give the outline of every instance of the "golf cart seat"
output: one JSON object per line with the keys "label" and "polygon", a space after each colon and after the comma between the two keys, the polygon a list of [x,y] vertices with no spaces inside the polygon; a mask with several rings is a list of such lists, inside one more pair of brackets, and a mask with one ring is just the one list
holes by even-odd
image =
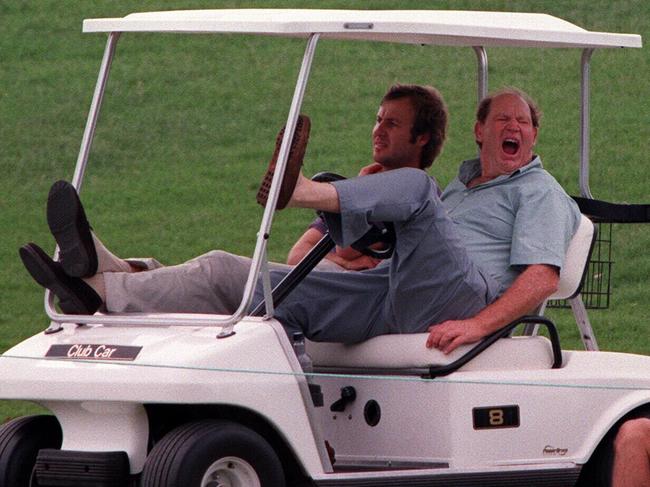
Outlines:
{"label": "golf cart seat", "polygon": [[596,228],[590,219],[581,214],[580,224],[570,243],[564,262],[560,272],[560,280],[557,291],[551,295],[548,299],[573,299],[578,296],[582,287],[586,273],[589,260],[596,237]]}
{"label": "golf cart seat", "polygon": [[[434,365],[447,365],[460,358],[471,349],[473,345],[462,346],[448,355],[434,349],[425,348],[427,333],[420,334],[386,335],[373,338],[361,343],[350,345],[335,343],[322,343],[308,342],[307,347],[316,368],[323,371],[358,372],[363,370],[376,371],[422,370]],[[536,335],[538,324],[526,324],[523,336],[498,340],[492,345],[463,366],[458,370],[496,370],[504,368],[526,370],[552,367],[554,358],[550,340]],[[595,225],[583,214],[579,226],[570,243],[560,274],[558,289],[549,299],[568,299],[571,303],[578,324],[585,340],[589,339],[594,346],[595,340],[584,310],[584,317],[579,318],[576,309],[585,308],[580,298],[580,293],[596,234]]]}

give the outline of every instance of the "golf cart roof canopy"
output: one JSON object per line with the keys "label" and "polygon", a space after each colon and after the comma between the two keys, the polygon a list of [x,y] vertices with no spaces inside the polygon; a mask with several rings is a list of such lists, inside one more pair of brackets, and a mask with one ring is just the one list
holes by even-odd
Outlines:
{"label": "golf cart roof canopy", "polygon": [[88,19],[83,22],[83,32],[158,32],[181,33],[236,33],[273,35],[289,37],[306,37],[317,32],[323,38],[368,40],[416,44],[429,44],[459,46],[557,47],[582,48],[643,47],[640,35],[596,32],[591,32],[558,18],[546,14],[468,11],[394,10],[333,10],[303,9],[231,9],[225,10],[164,11],[131,14],[121,18]]}

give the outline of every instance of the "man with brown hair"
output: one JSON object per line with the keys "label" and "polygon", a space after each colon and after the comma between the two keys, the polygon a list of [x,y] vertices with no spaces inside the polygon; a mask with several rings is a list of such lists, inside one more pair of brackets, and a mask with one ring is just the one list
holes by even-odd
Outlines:
{"label": "man with brown hair", "polygon": [[[446,137],[447,119],[446,107],[441,96],[435,88],[427,86],[396,84],[390,88],[381,101],[372,133],[373,163],[361,169],[359,176],[374,174],[388,170],[406,167],[425,169],[431,166],[435,158],[440,154]],[[338,247],[325,257],[322,269],[341,270],[360,270],[372,268],[379,264],[380,260],[362,253],[349,247],[345,248]],[[287,264],[295,265],[313,248],[328,230],[323,217],[317,217],[289,251]],[[418,137],[428,133],[428,140],[418,155],[409,154]]]}

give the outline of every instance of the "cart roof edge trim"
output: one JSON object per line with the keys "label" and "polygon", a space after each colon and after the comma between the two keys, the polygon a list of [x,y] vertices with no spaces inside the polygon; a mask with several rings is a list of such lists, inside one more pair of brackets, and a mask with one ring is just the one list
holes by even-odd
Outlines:
{"label": "cart roof edge trim", "polygon": [[312,9],[226,9],[221,10],[186,10],[134,13],[121,18],[87,19],[83,22],[83,32],[158,32],[181,33],[232,33],[274,35],[288,37],[306,37],[316,32],[325,38],[367,40],[403,43],[466,46],[601,48],[627,47],[642,48],[641,35],[589,31],[564,20],[547,14],[529,13],[438,10],[334,10]]}

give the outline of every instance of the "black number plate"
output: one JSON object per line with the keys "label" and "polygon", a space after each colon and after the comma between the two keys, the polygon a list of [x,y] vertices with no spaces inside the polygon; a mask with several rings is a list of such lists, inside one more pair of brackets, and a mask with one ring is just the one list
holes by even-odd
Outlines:
{"label": "black number plate", "polygon": [[473,410],[473,424],[475,429],[516,428],[520,426],[520,421],[519,406],[515,405],[508,405],[506,406],[498,406],[475,408]]}

